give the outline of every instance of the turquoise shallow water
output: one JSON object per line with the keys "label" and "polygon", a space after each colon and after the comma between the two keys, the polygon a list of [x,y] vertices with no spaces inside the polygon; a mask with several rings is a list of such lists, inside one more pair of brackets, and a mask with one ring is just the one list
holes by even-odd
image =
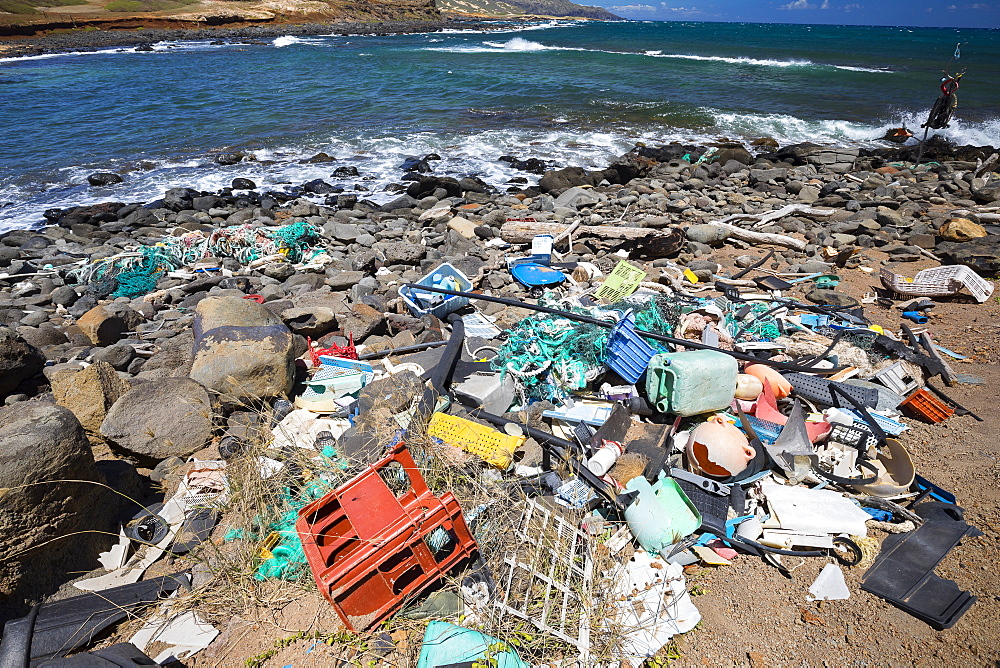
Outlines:
{"label": "turquoise shallow water", "polygon": [[[217,190],[236,176],[247,176],[268,188],[331,176],[331,165],[300,165],[297,161],[322,150],[338,158],[338,164],[356,164],[376,200],[381,187],[398,178],[402,156],[436,152],[445,158],[435,169],[451,174],[477,174],[498,185],[517,173],[495,159],[504,153],[596,168],[640,141],[697,141],[724,136],[745,139],[768,135],[783,143],[809,140],[841,143],[868,142],[903,122],[916,130],[937,94],[937,80],[959,41],[964,43],[958,66],[968,67],[954,124],[942,134],[960,142],[1000,146],[1000,30],[986,30],[694,23],[563,23],[485,33],[458,32],[392,36],[280,37],[266,44],[163,43],[153,53],[114,49],[93,53],[0,60],[0,204],[0,228],[37,223],[44,208],[111,199],[126,201],[152,199],[174,185]],[[126,183],[105,190],[86,187],[85,176],[96,170],[126,172]],[[245,150],[263,162],[220,167],[210,157],[226,150]]]}

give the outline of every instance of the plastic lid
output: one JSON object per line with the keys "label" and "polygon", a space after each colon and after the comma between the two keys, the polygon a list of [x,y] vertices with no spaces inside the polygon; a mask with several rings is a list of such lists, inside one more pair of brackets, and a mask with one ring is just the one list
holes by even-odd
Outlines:
{"label": "plastic lid", "polygon": [[527,286],[536,286],[551,285],[563,282],[566,276],[559,271],[543,265],[529,262],[516,265],[511,269],[511,273],[517,281]]}

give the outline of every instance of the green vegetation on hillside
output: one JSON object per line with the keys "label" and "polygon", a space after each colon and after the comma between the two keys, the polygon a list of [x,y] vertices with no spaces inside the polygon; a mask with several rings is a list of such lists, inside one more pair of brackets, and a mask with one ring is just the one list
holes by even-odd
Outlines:
{"label": "green vegetation on hillside", "polygon": [[133,13],[166,11],[175,9],[198,2],[200,0],[113,0],[108,4],[104,6],[107,11],[116,12]]}
{"label": "green vegetation on hillside", "polygon": [[5,12],[13,14],[23,14],[28,15],[41,13],[38,7],[70,6],[87,4],[87,0],[0,0],[0,12]]}
{"label": "green vegetation on hillside", "polygon": [[562,17],[577,17],[606,20],[613,20],[621,18],[602,8],[577,4],[568,0],[435,0],[439,10],[495,16],[516,15],[536,15]]}

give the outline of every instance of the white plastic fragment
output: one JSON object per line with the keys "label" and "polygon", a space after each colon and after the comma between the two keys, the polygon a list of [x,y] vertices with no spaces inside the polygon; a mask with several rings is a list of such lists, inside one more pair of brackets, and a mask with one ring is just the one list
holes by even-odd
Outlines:
{"label": "white plastic fragment", "polygon": [[277,425],[271,430],[274,437],[272,448],[279,449],[289,446],[312,449],[318,434],[323,431],[329,431],[336,439],[350,427],[349,421],[345,419],[322,418],[307,409],[297,409],[292,411]]}
{"label": "white plastic fragment", "polygon": [[617,624],[628,632],[620,646],[620,659],[637,668],[648,658],[656,654],[674,635],[691,630],[702,618],[686,590],[682,567],[676,564],[665,562],[660,556],[652,557],[641,549],[630,559],[606,574],[614,584],[609,598],[618,610]]}
{"label": "white plastic fragment", "polygon": [[195,612],[190,611],[169,615],[169,603],[165,603],[157,614],[150,619],[131,637],[130,642],[143,651],[153,642],[160,642],[171,646],[154,658],[158,665],[168,658],[184,659],[204,649],[219,635],[219,631],[209,624],[202,621]]}
{"label": "white plastic fragment", "polygon": [[829,563],[822,570],[810,587],[807,601],[824,600],[846,600],[851,596],[846,584],[842,570],[835,564]]}
{"label": "white plastic fragment", "polygon": [[119,541],[106,552],[100,553],[98,560],[105,570],[113,571],[123,567],[126,563],[130,541],[124,532],[124,529],[120,529]]}
{"label": "white plastic fragment", "polygon": [[815,535],[824,534],[849,534],[863,537],[867,536],[866,522],[870,516],[844,496],[831,490],[813,489],[801,486],[790,486],[764,482],[761,487],[773,516],[779,523],[781,529]]}

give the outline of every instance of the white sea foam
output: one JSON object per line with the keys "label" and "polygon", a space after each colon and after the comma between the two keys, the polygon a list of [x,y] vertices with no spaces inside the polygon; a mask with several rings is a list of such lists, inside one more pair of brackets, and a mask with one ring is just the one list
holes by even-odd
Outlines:
{"label": "white sea foam", "polygon": [[839,65],[835,65],[834,67],[841,70],[861,72],[878,73],[890,73],[893,71],[887,68],[874,68]]}
{"label": "white sea foam", "polygon": [[272,45],[278,48],[294,45],[308,45],[321,46],[329,44],[325,40],[317,38],[304,38],[290,35],[286,35],[275,38],[272,42]]}
{"label": "white sea foam", "polygon": [[808,60],[785,60],[763,59],[743,57],[706,56],[690,54],[670,54],[656,53],[647,51],[643,54],[651,57],[727,63],[731,64],[769,66],[778,67],[803,67],[812,66],[816,63]]}
{"label": "white sea foam", "polygon": [[[208,156],[168,158],[154,163],[152,170],[128,171],[128,165],[85,164],[58,170],[43,183],[16,183],[0,174],[0,187],[6,207],[0,201],[0,231],[41,224],[44,209],[84,205],[111,200],[127,202],[156,200],[170,187],[188,187],[213,192],[228,186],[238,176],[252,179],[261,190],[276,190],[318,178],[351,191],[357,183],[368,189],[357,194],[381,204],[396,196],[384,187],[400,181],[400,166],[406,156],[438,153],[444,160],[432,162],[435,174],[453,176],[476,175],[502,190],[512,176],[526,177],[530,183],[537,183],[538,176],[521,172],[496,159],[503,154],[540,158],[558,166],[580,166],[590,169],[602,168],[641,141],[649,145],[669,142],[704,143],[723,135],[747,140],[768,135],[783,145],[805,141],[821,143],[867,145],[882,136],[887,129],[905,124],[916,132],[922,119],[917,113],[901,114],[874,125],[834,119],[810,121],[783,114],[740,114],[705,108],[700,111],[714,120],[713,125],[697,130],[670,127],[605,131],[579,129],[566,117],[554,116],[548,129],[517,130],[513,129],[463,133],[412,133],[332,136],[326,140],[309,144],[261,148],[250,151],[257,160],[221,167]],[[957,143],[1000,147],[1000,118],[976,123],[958,120],[939,134]],[[125,182],[106,188],[87,187],[86,176],[98,170],[124,173]],[[363,178],[338,179],[331,176],[336,166],[355,165]],[[300,160],[322,151],[338,158],[334,163],[300,164]]]}
{"label": "white sea foam", "polygon": [[548,51],[591,51],[583,48],[551,46],[517,37],[504,42],[494,41],[486,41],[480,44],[471,44],[453,45],[438,47],[426,47],[422,50],[458,53],[526,53]]}
{"label": "white sea foam", "polygon": [[878,73],[892,73],[889,69],[869,68],[841,65],[827,65],[807,60],[784,60],[743,57],[708,56],[692,54],[666,54],[659,50],[648,50],[640,53],[623,51],[614,51],[547,45],[517,37],[505,42],[485,41],[480,44],[466,44],[435,47],[424,47],[424,50],[457,53],[526,53],[550,51],[577,51],[632,56],[636,55],[661,58],[709,62],[719,62],[728,64],[777,67],[832,67],[843,70]]}
{"label": "white sea foam", "polygon": [[[916,113],[906,113],[877,124],[869,124],[836,119],[822,120],[806,120],[783,114],[739,114],[707,108],[701,110],[713,117],[716,125],[712,129],[716,134],[750,138],[765,136],[773,138],[781,145],[806,141],[841,144],[870,142],[881,138],[887,130],[905,125],[916,134],[921,124],[927,117]],[[981,122],[953,121],[951,127],[933,132],[960,145],[971,145],[1000,147],[1000,117]]]}

